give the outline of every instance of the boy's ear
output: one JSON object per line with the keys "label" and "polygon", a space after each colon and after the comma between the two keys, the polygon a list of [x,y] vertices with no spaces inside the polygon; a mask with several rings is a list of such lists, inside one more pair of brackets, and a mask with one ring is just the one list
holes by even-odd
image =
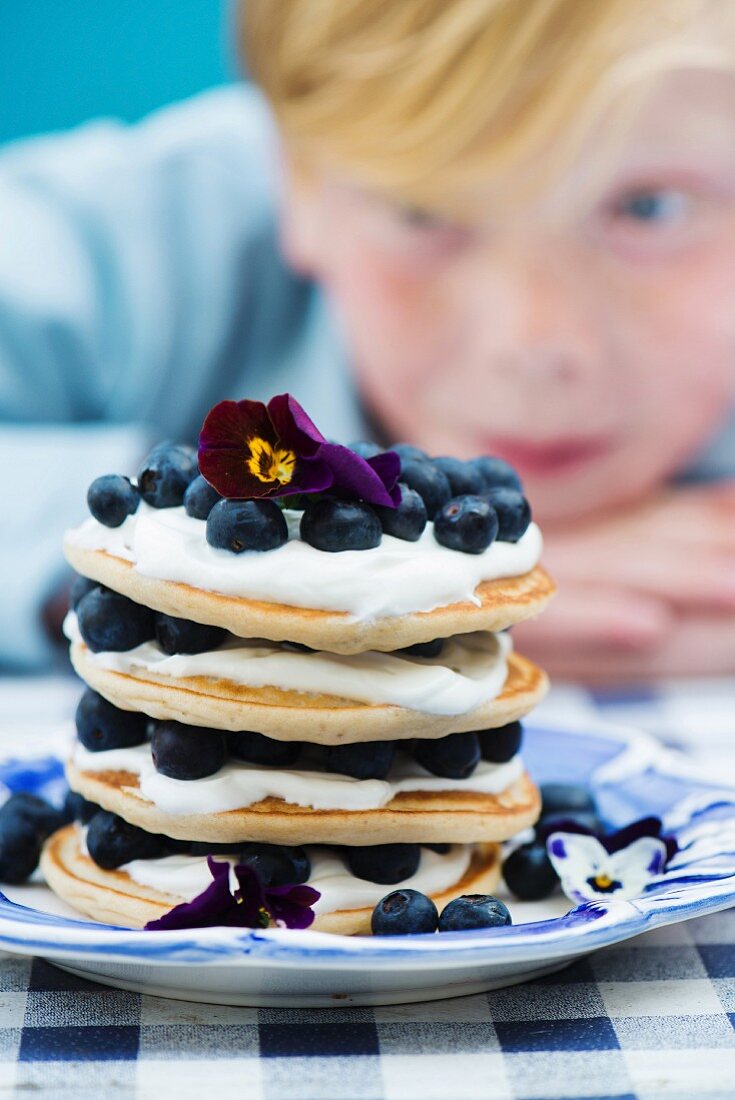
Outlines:
{"label": "boy's ear", "polygon": [[320,238],[321,209],[319,180],[315,172],[296,162],[284,153],[282,157],[282,188],[280,230],[281,247],[288,264],[297,272],[312,277],[317,276],[319,255],[318,242]]}

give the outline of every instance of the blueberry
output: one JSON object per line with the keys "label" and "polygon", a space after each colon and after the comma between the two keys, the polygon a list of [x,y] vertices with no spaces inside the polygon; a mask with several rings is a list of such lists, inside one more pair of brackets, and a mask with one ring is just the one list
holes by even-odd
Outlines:
{"label": "blueberry", "polygon": [[381,523],[375,510],[367,504],[324,497],[308,502],[300,523],[300,533],[303,540],[318,549],[328,552],[371,549],[379,545],[382,537]]}
{"label": "blueberry", "polygon": [[220,495],[206,480],[202,475],[198,475],[190,483],[184,492],[183,501],[186,514],[197,519],[206,520],[215,504],[222,499]]}
{"label": "blueberry", "polygon": [[316,652],[315,649],[304,644],[287,640],[284,640],[279,643],[282,649],[291,652],[305,652],[309,653]]}
{"label": "blueberry", "polygon": [[428,659],[432,659],[440,656],[443,650],[446,639],[442,638],[437,638],[426,642],[418,643],[404,648],[395,652],[413,656],[422,657]]}
{"label": "blueberry", "polygon": [[531,521],[531,509],[525,497],[518,490],[502,487],[490,490],[484,494],[489,503],[496,512],[499,524],[497,538],[500,541],[515,543],[524,535]]}
{"label": "blueberry", "polygon": [[239,850],[242,845],[237,842],[231,842],[221,843],[204,841],[200,842],[191,841],[186,843],[186,849],[187,853],[193,856],[206,856],[211,855],[215,856],[226,855],[239,858]]}
{"label": "blueberry", "polygon": [[432,933],[436,931],[438,922],[438,912],[431,898],[415,890],[407,889],[394,891],[383,898],[374,908],[371,920],[371,930],[374,935],[398,935],[416,933]]}
{"label": "blueberry", "polygon": [[34,830],[42,842],[64,824],[64,816],[63,812],[38,796],[25,792],[20,792],[11,796],[0,808],[0,834],[10,820],[21,819],[27,822]]}
{"label": "blueberry", "polygon": [[92,516],[100,523],[111,528],[119,527],[128,516],[135,513],[140,502],[140,494],[137,488],[133,486],[128,478],[111,474],[96,478],[91,484],[87,493],[87,503]]}
{"label": "blueberry", "polygon": [[86,824],[99,809],[98,805],[85,799],[81,794],[70,790],[67,793],[64,801],[63,814],[65,822],[77,821]]}
{"label": "blueberry", "polygon": [[178,507],[182,504],[185,491],[198,474],[196,454],[187,446],[168,442],[156,445],[139,468],[137,479],[140,493],[145,502],[156,508]]}
{"label": "blueberry", "polygon": [[124,748],[141,744],[147,740],[147,716],[140,713],[120,709],[113,705],[92,689],[87,689],[81,697],[76,710],[75,720],[78,739],[86,749],[93,752]]}
{"label": "blueberry", "polygon": [[155,636],[159,646],[167,654],[197,654],[218,648],[226,638],[227,633],[223,628],[194,622],[159,613],[155,614]]}
{"label": "blueberry", "polygon": [[431,460],[449,479],[452,496],[457,496],[471,494],[478,495],[482,493],[484,486],[484,480],[479,470],[470,462],[466,462],[450,456],[441,456]]}
{"label": "blueberry", "polygon": [[214,774],[224,765],[227,755],[225,737],[221,732],[194,726],[187,726],[174,721],[165,721],[156,725],[151,738],[151,747],[154,766],[159,773],[174,779],[193,780]]}
{"label": "blueberry", "polygon": [[422,497],[414,490],[401,483],[401,501],[395,509],[384,506],[377,506],[375,510],[380,520],[384,533],[403,540],[413,542],[418,540],[426,527],[427,519],[427,510]]}
{"label": "blueberry", "polygon": [[518,898],[525,901],[540,900],[549,896],[557,886],[558,878],[549,858],[544,843],[533,842],[516,848],[505,860],[503,866],[503,875],[509,890]]}
{"label": "blueberry", "polygon": [[469,777],[474,771],[480,760],[480,746],[477,734],[470,732],[452,734],[435,740],[417,740],[414,755],[420,765],[433,774],[444,778],[461,779]]}
{"label": "blueberry", "polygon": [[154,612],[111,590],[96,587],[82,598],[77,607],[78,626],[84,641],[92,652],[111,651],[129,651],[154,637]]}
{"label": "blueberry", "polygon": [[383,779],[389,774],[395,754],[395,741],[376,741],[370,742],[331,746],[327,748],[325,758],[327,771],[346,775],[360,780]]}
{"label": "blueberry", "polygon": [[412,877],[418,869],[420,861],[420,846],[416,844],[403,844],[397,843],[359,847],[348,847],[344,849],[344,855],[350,871],[358,878],[381,884],[396,884]]}
{"label": "blueberry", "polygon": [[33,822],[21,814],[12,814],[0,819],[0,881],[13,884],[25,882],[35,870],[39,862],[42,840]]}
{"label": "blueberry", "polygon": [[596,812],[597,808],[595,800],[589,789],[585,785],[553,782],[542,784],[540,788],[542,799],[542,816],[561,813],[583,811]]}
{"label": "blueberry", "polygon": [[415,446],[405,442],[400,442],[391,446],[389,449],[398,454],[401,459],[402,465],[406,462],[414,460],[421,460],[426,461],[429,457],[425,451]]}
{"label": "blueberry", "polygon": [[288,528],[282,512],[272,500],[235,500],[223,499],[214,505],[207,520],[206,538],[209,545],[236,553],[247,551],[266,551],[276,549],[288,540]]}
{"label": "blueberry", "polygon": [[430,844],[425,844],[422,846],[440,855],[448,854],[452,847],[452,844],[448,843],[432,843]]}
{"label": "blueberry", "polygon": [[501,764],[510,761],[520,750],[523,734],[523,729],[520,722],[516,721],[499,728],[484,730],[478,733],[482,758],[491,763]]}
{"label": "blueberry", "polygon": [[576,831],[580,830],[585,832],[600,833],[604,832],[604,823],[594,811],[577,811],[569,810],[542,814],[535,826],[536,834],[539,839],[544,840],[554,831]]}
{"label": "blueberry", "polygon": [[455,931],[505,926],[512,924],[510,912],[501,900],[492,896],[475,894],[476,895],[464,895],[449,902],[439,917],[438,928],[440,932]]}
{"label": "blueberry", "polygon": [[434,532],[437,542],[451,549],[469,553],[479,554],[486,550],[496,538],[498,530],[498,521],[496,513],[487,500],[478,496],[469,495],[454,498],[443,506],[437,514],[434,521]]}
{"label": "blueberry", "polygon": [[424,502],[428,518],[433,520],[439,509],[452,498],[450,483],[446,475],[430,461],[418,459],[407,459],[402,465],[400,480],[420,495]]}
{"label": "blueberry", "polygon": [[303,746],[301,742],[279,741],[256,732],[246,731],[227,733],[227,743],[230,754],[238,759],[251,763],[284,767],[289,767],[296,763],[301,753]]}
{"label": "blueberry", "polygon": [[364,459],[372,458],[384,452],[382,447],[371,441],[354,441],[349,445],[349,449]]}
{"label": "blueberry", "polygon": [[166,855],[170,850],[170,841],[161,835],[149,833],[142,829],[129,823],[113,813],[99,809],[89,822],[86,838],[87,849],[91,858],[102,869],[111,870],[135,859],[154,859]]}
{"label": "blueberry", "polygon": [[262,843],[250,843],[243,848],[239,856],[240,861],[252,867],[258,874],[264,886],[279,886],[303,883],[309,880],[311,872],[310,860],[305,850],[300,847],[291,847]]}
{"label": "blueberry", "polygon": [[482,479],[482,487],[484,492],[499,487],[505,487],[522,491],[522,484],[516,471],[506,461],[494,456],[481,456],[470,460],[470,464],[478,471]]}
{"label": "blueberry", "polygon": [[84,597],[95,588],[101,587],[98,582],[80,575],[77,575],[71,585],[69,603],[71,609],[76,610],[79,604]]}

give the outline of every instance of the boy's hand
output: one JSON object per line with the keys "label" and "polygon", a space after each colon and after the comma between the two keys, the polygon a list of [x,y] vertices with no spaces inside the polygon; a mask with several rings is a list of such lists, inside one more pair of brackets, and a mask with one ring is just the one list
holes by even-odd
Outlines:
{"label": "boy's hand", "polygon": [[543,561],[559,584],[559,595],[539,620],[515,628],[518,647],[557,677],[602,682],[639,680],[670,675],[719,674],[735,672],[735,481],[713,486],[678,488],[641,507],[571,527],[544,527],[546,545]]}

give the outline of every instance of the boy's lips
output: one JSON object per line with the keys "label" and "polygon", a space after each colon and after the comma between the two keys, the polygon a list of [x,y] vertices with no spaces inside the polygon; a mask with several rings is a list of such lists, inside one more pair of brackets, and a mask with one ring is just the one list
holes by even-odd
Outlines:
{"label": "boy's lips", "polygon": [[567,437],[544,443],[525,441],[499,437],[494,437],[488,444],[488,450],[506,460],[523,476],[556,476],[570,472],[608,453],[612,446],[612,440],[605,438],[584,439]]}

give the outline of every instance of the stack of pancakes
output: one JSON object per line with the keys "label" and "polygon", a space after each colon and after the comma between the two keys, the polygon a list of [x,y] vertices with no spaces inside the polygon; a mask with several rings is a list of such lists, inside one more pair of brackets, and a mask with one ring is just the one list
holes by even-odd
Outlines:
{"label": "stack of pancakes", "polygon": [[[233,861],[248,842],[305,847],[313,868],[308,883],[321,892],[313,928],[350,934],[369,932],[372,907],[390,890],[407,885],[432,896],[439,908],[461,894],[492,892],[500,876],[500,843],[533,824],[540,810],[539,795],[517,755],[493,763],[493,745],[541,699],[547,687],[544,673],[513,650],[507,628],[542,611],[553,593],[553,583],[537,563],[514,576],[507,572],[515,547],[480,556],[472,567],[491,574],[458,600],[411,610],[404,577],[410,577],[412,544],[402,545],[404,581],[381,571],[380,549],[332,555],[305,545],[298,566],[310,607],[272,601],[247,579],[248,559],[276,558],[287,546],[266,554],[232,555],[206,545],[203,522],[183,516],[183,508],[156,510],[144,504],[114,532],[91,519],[66,537],[65,554],[77,573],[160,614],[224,629],[224,641],[209,653],[166,655],[154,638],[127,652],[92,652],[71,613],[67,622],[73,665],[84,682],[117,708],[199,729],[257,733],[278,742],[300,742],[300,758],[287,769],[231,758],[216,774],[188,781],[156,773],[149,744],[94,753],[77,744],[66,769],[71,790],[143,830],[197,846],[156,859],[134,860],[111,871],[100,868],[87,853],[84,827],[77,823],[58,831],[47,844],[41,864],[50,887],[73,906],[96,919],[140,928],[207,886],[206,845],[221,855],[230,847]],[[448,779],[424,769],[415,758],[421,741],[470,731],[479,732],[484,757],[468,777]],[[350,846],[422,845],[418,871],[407,880],[362,880],[348,869]],[[352,568],[356,588],[368,581],[384,589],[386,610],[376,616],[335,609],[335,595],[322,600],[308,568],[327,569],[332,559],[343,583]],[[384,779],[360,779],[328,769],[328,747],[386,741],[397,743],[391,770]],[[469,557],[437,546],[437,578],[457,559]],[[153,569],[150,549],[164,529],[170,551]],[[400,613],[390,613],[392,587],[403,584]],[[213,584],[215,565],[221,578],[236,570],[244,582]],[[498,552],[511,549],[498,576]],[[194,572],[179,565],[185,559],[199,564]]]}

